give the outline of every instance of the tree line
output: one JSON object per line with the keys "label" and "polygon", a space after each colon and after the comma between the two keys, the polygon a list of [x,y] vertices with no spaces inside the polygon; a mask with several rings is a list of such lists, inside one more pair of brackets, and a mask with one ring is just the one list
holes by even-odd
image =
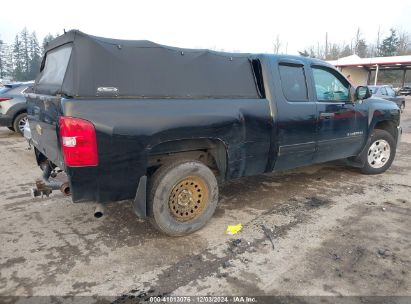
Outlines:
{"label": "tree line", "polygon": [[[391,28],[386,36],[382,38],[381,31],[379,27],[374,41],[367,41],[363,36],[360,28],[358,28],[355,34],[349,43],[342,42],[331,43],[327,32],[323,43],[318,42],[316,46],[314,45],[310,46],[299,52],[301,56],[317,58],[325,60],[335,60],[355,54],[362,58],[373,57],[398,56],[403,55],[411,55],[411,42],[409,33],[397,29]],[[274,43],[274,52],[278,47],[278,36],[277,39]]]}
{"label": "tree line", "polygon": [[13,44],[8,44],[1,40],[0,41],[0,79],[10,79],[16,81],[23,81],[34,80],[40,69],[40,67],[45,45],[59,35],[58,34],[54,35],[50,34],[43,38],[41,46],[35,32],[31,32],[25,27],[20,33],[16,35]]}
{"label": "tree line", "polygon": [[[301,56],[321,59],[324,60],[335,60],[352,55],[356,55],[362,58],[396,56],[407,55],[411,55],[411,41],[410,34],[399,29],[391,28],[387,34],[383,36],[380,26],[374,40],[366,41],[359,27],[348,43],[344,42],[333,42],[329,37],[328,33],[325,33],[324,40],[321,44],[319,41],[316,45],[312,45],[298,52]],[[399,70],[381,70],[378,77],[379,83],[385,83],[400,86],[403,72]],[[281,53],[281,47],[285,45],[277,35],[273,43],[273,47],[274,53]],[[411,73],[408,73],[405,81],[408,83],[411,81]],[[375,77],[375,72],[371,72],[371,78]]]}
{"label": "tree line", "polygon": [[[377,30],[376,40],[369,42],[364,37],[359,27],[349,43],[342,42],[331,42],[327,32],[323,42],[307,47],[298,53],[302,56],[317,58],[325,60],[334,60],[355,54],[362,58],[371,57],[406,55],[411,55],[411,43],[410,34],[397,29],[391,28],[388,34],[383,38],[381,34],[381,27]],[[59,35],[48,34],[43,40],[41,46],[35,32],[31,32],[25,27],[20,33],[16,35],[13,44],[8,44],[0,39],[0,79],[11,79],[17,81],[25,81],[34,79],[39,71],[44,50],[46,44]],[[279,35],[277,35],[273,45],[273,49],[274,53],[281,53],[282,47],[289,44],[282,42]]]}

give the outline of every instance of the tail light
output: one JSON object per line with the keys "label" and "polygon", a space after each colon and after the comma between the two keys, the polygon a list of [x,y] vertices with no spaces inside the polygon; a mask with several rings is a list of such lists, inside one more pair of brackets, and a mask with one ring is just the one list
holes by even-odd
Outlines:
{"label": "tail light", "polygon": [[0,98],[0,102],[10,100],[14,98],[12,98]]}
{"label": "tail light", "polygon": [[94,125],[90,122],[86,120],[78,118],[68,117],[61,116],[59,120],[61,141],[63,154],[65,163],[68,166],[76,167],[89,166],[98,166],[98,152],[96,138],[96,133]]}

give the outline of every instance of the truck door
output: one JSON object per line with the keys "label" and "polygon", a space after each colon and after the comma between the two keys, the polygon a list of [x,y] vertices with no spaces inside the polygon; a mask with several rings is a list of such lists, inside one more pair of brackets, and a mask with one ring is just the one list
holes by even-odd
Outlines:
{"label": "truck door", "polygon": [[322,162],[344,158],[358,154],[363,144],[365,134],[364,129],[360,127],[360,119],[359,115],[364,115],[358,110],[358,104],[350,102],[350,84],[339,72],[330,67],[318,65],[311,66],[314,89],[316,98],[318,122],[317,151],[314,158],[314,162]]}
{"label": "truck door", "polygon": [[278,79],[281,81],[275,81],[276,92],[277,122],[277,127],[276,129],[278,141],[277,159],[276,160],[274,170],[282,170],[312,164],[316,146],[316,132],[317,114],[315,101],[312,97],[312,88],[307,85],[306,68],[303,62],[291,59],[286,61],[281,61],[273,66],[273,71],[274,79]]}

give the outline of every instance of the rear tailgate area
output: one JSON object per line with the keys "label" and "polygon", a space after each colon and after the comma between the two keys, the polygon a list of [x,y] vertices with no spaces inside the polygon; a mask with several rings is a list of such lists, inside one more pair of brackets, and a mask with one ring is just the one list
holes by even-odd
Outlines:
{"label": "rear tailgate area", "polygon": [[27,94],[26,96],[28,112],[29,125],[31,130],[33,143],[36,149],[53,163],[61,168],[64,168],[64,164],[63,157],[61,153],[58,122],[61,115],[61,97],[35,94]]}

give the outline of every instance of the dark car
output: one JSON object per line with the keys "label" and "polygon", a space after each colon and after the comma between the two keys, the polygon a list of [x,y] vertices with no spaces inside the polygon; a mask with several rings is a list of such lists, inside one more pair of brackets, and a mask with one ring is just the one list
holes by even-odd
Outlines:
{"label": "dark car", "polygon": [[402,87],[399,91],[398,90],[399,95],[410,96],[411,94],[411,87],[407,86]]}
{"label": "dark car", "polygon": [[373,96],[381,98],[387,100],[395,102],[402,112],[404,110],[405,106],[405,99],[404,97],[397,94],[396,93],[391,86],[387,85],[380,85],[376,86],[368,86]]}
{"label": "dark car", "polygon": [[[169,235],[183,235],[200,229],[212,216],[217,206],[220,184],[233,179],[341,159],[369,174],[383,173],[391,166],[401,134],[400,111],[394,103],[371,97],[368,87],[360,86],[355,88],[335,67],[321,60],[287,55],[225,53],[206,50],[194,50],[169,47],[146,41],[117,40],[92,36],[76,31],[70,31],[47,44],[41,71],[37,78],[34,92],[27,95],[28,115],[36,159],[43,172],[32,191],[35,197],[59,189],[66,194],[71,194],[73,202],[94,201],[101,203],[125,200],[132,202],[134,211],[139,217],[149,218],[156,228]],[[66,171],[68,180],[49,180],[61,170]]]}
{"label": "dark car", "polygon": [[0,126],[8,127],[10,130],[23,134],[25,124],[27,120],[27,111],[26,100],[23,93],[27,93],[33,87],[34,83],[32,82],[25,82],[23,83],[13,83],[7,84],[0,88]]}

